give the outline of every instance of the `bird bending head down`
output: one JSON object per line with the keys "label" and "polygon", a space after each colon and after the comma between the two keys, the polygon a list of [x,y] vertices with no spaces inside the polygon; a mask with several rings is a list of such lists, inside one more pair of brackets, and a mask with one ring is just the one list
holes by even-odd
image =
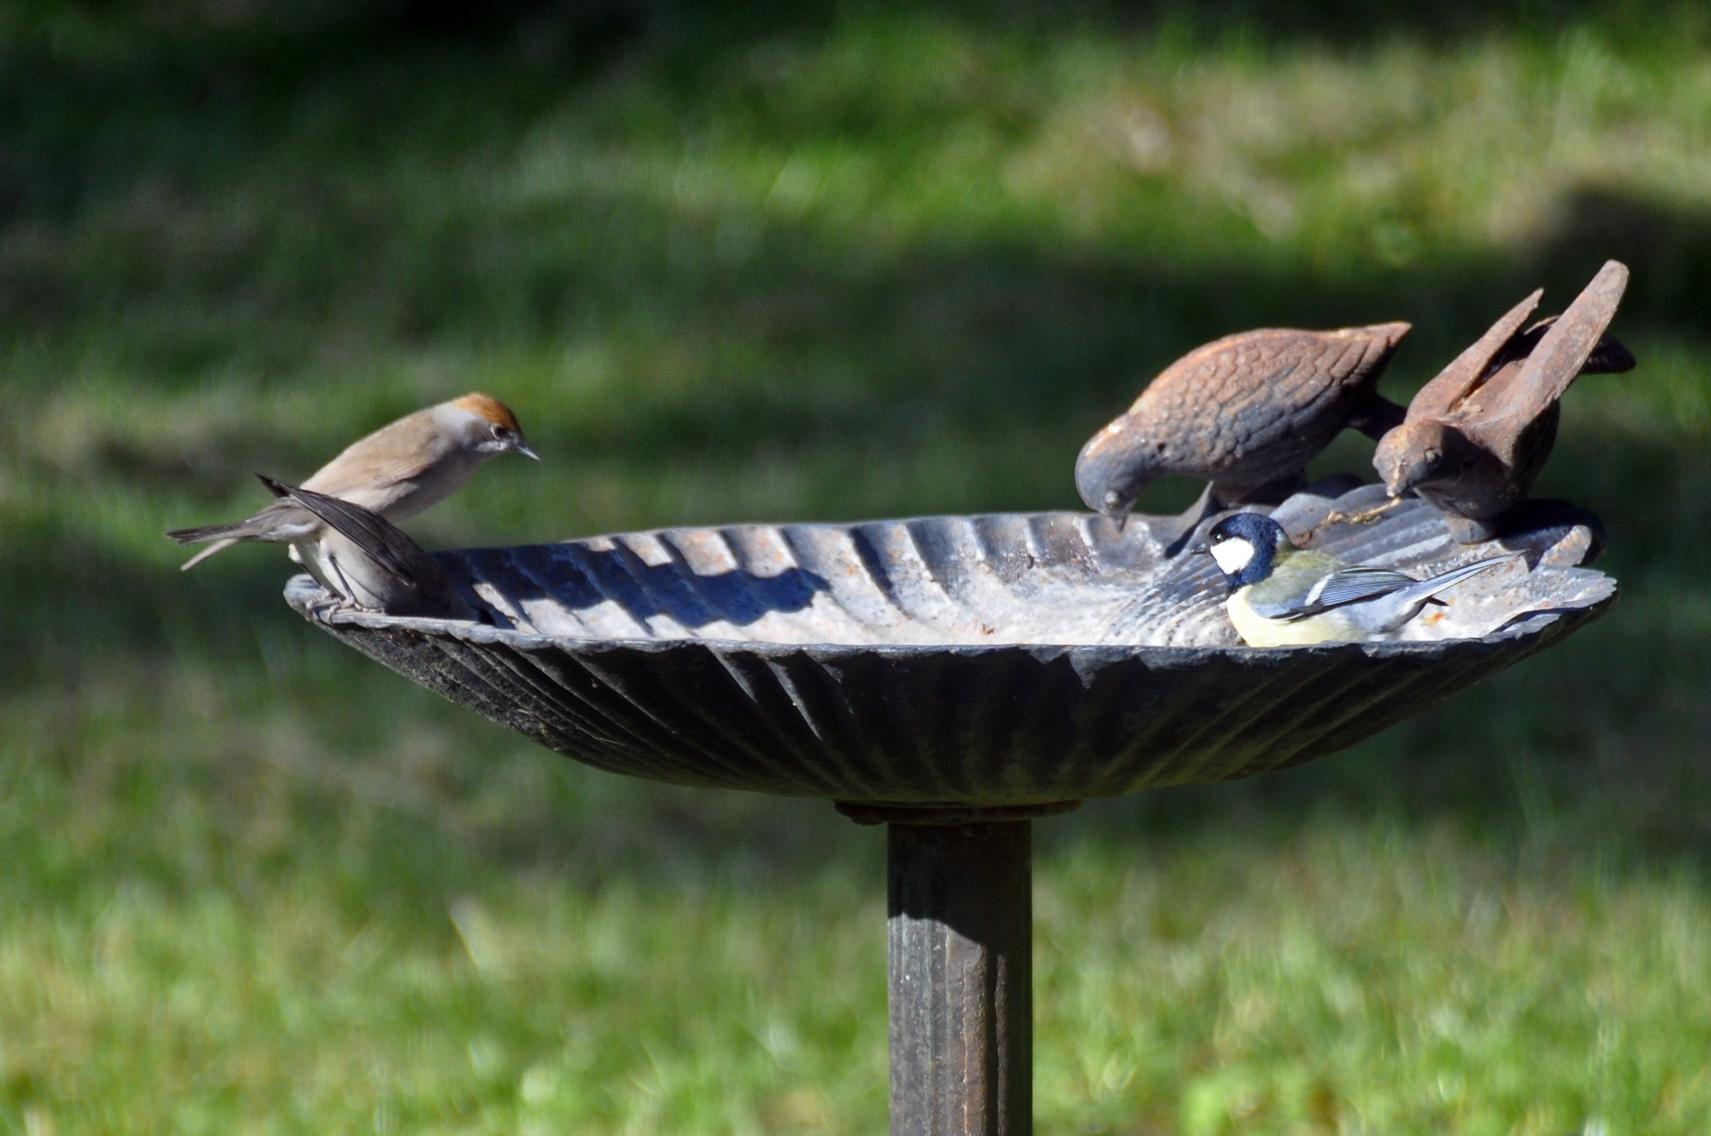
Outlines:
{"label": "bird bending head down", "polygon": [[1383,481],[1388,495],[1395,499],[1420,485],[1454,475],[1475,458],[1472,446],[1458,430],[1440,421],[1422,419],[1404,423],[1389,432],[1380,442],[1374,454],[1373,464]]}
{"label": "bird bending head down", "polygon": [[1624,371],[1634,366],[1633,354],[1606,333],[1626,286],[1629,271],[1617,261],[1608,261],[1561,315],[1523,327],[1543,296],[1537,289],[1512,308],[1414,395],[1402,424],[1381,438],[1373,462],[1393,499],[1412,489],[1442,514],[1452,538],[1463,544],[1479,543],[1501,532],[1511,511],[1527,499],[1553,448],[1561,416],[1560,399],[1580,374]]}
{"label": "bird bending head down", "polygon": [[1227,336],[1192,350],[1149,382],[1127,411],[1095,433],[1081,450],[1075,470],[1078,491],[1086,505],[1120,527],[1145,486],[1160,476],[1188,477],[1208,483],[1209,489],[1183,519],[1183,532],[1222,508],[1245,503],[1281,501],[1301,480],[1305,468],[1343,429],[1353,427],[1375,438],[1404,419],[1404,411],[1376,392],[1376,380],[1409,327],[1404,322],[1320,331],[1284,328],[1258,329]]}
{"label": "bird bending head down", "polygon": [[1155,443],[1156,456],[1144,443],[1131,423],[1119,418],[1096,433],[1082,448],[1074,468],[1077,492],[1089,509],[1102,514],[1120,531],[1145,486],[1166,472],[1154,458],[1166,456],[1167,443]]}

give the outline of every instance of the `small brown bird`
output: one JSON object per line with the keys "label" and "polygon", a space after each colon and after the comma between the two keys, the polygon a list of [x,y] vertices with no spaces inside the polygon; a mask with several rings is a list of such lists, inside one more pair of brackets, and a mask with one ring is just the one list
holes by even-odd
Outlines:
{"label": "small brown bird", "polygon": [[275,496],[313,515],[319,523],[313,535],[294,546],[311,574],[344,606],[389,614],[474,619],[474,611],[455,591],[443,569],[416,542],[377,513],[343,499],[287,485],[264,475],[257,475]]}
{"label": "small brown bird", "polygon": [[1385,435],[1375,452],[1374,465],[1393,500],[1412,489],[1443,513],[1453,538],[1466,545],[1489,539],[1501,529],[1502,516],[1526,499],[1554,444],[1560,417],[1560,398],[1579,374],[1622,372],[1634,367],[1634,358],[1620,343],[1605,334],[1625,290],[1629,271],[1619,262],[1609,260],[1562,315],[1520,330],[1542,298],[1542,290],[1530,294],[1421,389],[1409,406],[1404,423]]}
{"label": "small brown bird", "polygon": [[[515,415],[508,407],[486,394],[472,393],[401,417],[350,445],[303,483],[303,488],[355,503],[392,521],[405,519],[434,505],[461,487],[482,464],[499,453],[514,452],[539,461],[538,455],[527,445]],[[182,544],[215,542],[182,565],[184,571],[242,539],[296,545],[312,535],[321,522],[301,505],[283,498],[240,522],[169,531],[166,536]]]}
{"label": "small brown bird", "polygon": [[1279,499],[1300,484],[1305,466],[1345,427],[1353,427],[1376,438],[1402,421],[1403,409],[1376,393],[1376,381],[1411,325],[1397,322],[1331,331],[1268,329],[1239,333],[1202,346],[1170,366],[1146,387],[1129,411],[1105,426],[1084,445],[1075,467],[1076,487],[1085,504],[1121,527],[1144,486],[1159,476],[1175,475],[1207,479],[1209,490],[1185,518],[1189,529],[1205,516],[1237,504]]}

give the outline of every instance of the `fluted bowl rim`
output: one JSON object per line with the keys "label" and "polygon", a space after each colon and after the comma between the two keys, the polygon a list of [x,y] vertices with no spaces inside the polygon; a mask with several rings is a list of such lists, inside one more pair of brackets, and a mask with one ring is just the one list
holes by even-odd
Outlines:
{"label": "fluted bowl rim", "polygon": [[[1445,696],[1549,646],[1606,611],[1618,596],[1614,578],[1577,565],[1593,545],[1548,541],[1551,556],[1523,574],[1548,610],[1518,609],[1517,619],[1485,635],[1265,648],[1209,642],[1196,637],[1225,617],[1205,586],[1215,567],[1178,571],[1152,531],[1153,545],[1125,564],[1094,557],[1094,574],[1161,579],[1149,611],[1169,621],[1191,608],[1175,641],[1051,642],[1035,637],[1052,622],[1018,624],[1015,637],[988,641],[822,640],[702,634],[714,625],[638,623],[658,636],[554,634],[446,619],[316,610],[325,593],[305,575],[291,580],[285,598],[305,617],[372,659],[530,739],[596,768],[667,782],[831,799],[863,807],[1029,808],[1168,785],[1224,780],[1287,767],[1346,747],[1412,716]],[[493,567],[493,585],[576,560],[544,544],[440,554],[472,570]],[[999,518],[1049,526],[1098,524],[1084,513],[1008,513],[788,526],[839,529]],[[1439,545],[1412,543],[1422,513],[1377,543],[1430,564]],[[577,540],[576,556],[602,556],[609,542],[666,533],[679,540],[708,529],[677,527]],[[1081,613],[1069,612],[1065,626],[1090,626]],[[579,632],[595,624],[576,616]]]}
{"label": "fluted bowl rim", "polygon": [[[1226,654],[1245,659],[1281,658],[1332,651],[1384,656],[1428,654],[1468,644],[1494,645],[1536,637],[1558,621],[1573,614],[1577,620],[1601,615],[1620,597],[1616,578],[1585,566],[1552,568],[1553,572],[1572,573],[1590,585],[1587,597],[1553,610],[1534,613],[1517,623],[1481,636],[1453,636],[1440,639],[1344,641],[1302,646],[1256,647],[1238,643],[1200,646],[1110,642],[1000,640],[982,643],[863,642],[837,639],[781,641],[733,635],[703,635],[676,637],[576,634],[554,635],[459,619],[388,614],[344,608],[313,616],[311,607],[328,593],[306,573],[287,581],[284,598],[300,615],[334,626],[352,626],[376,631],[401,630],[448,637],[476,645],[504,644],[522,650],[637,650],[655,652],[715,643],[765,654],[790,654],[808,651],[829,655],[868,653],[899,656],[938,654],[977,656],[1018,649],[1071,651],[1091,659],[1143,656],[1163,662]],[[997,519],[1023,521],[1059,519],[1098,523],[1097,515],[1068,510],[927,514],[842,521],[783,521],[661,526],[506,546],[471,546],[432,553],[440,561],[454,563],[475,554],[539,550],[600,541],[742,528],[847,531],[863,527]],[[1168,517],[1136,516],[1128,523],[1143,527],[1170,522]]]}
{"label": "fluted bowl rim", "polygon": [[[1603,594],[1553,611],[1536,613],[1525,623],[1481,636],[1464,636],[1425,641],[1342,641],[1300,646],[1257,647],[1240,644],[1198,646],[1127,643],[1046,642],[924,643],[825,641],[786,642],[736,637],[657,638],[614,636],[548,635],[460,620],[341,610],[313,616],[308,607],[328,594],[306,573],[288,579],[284,596],[291,608],[313,621],[377,631],[408,631],[449,637],[478,646],[502,644],[522,650],[634,650],[657,653],[680,649],[717,647],[780,655],[807,652],[829,655],[872,654],[907,656],[938,654],[973,657],[1019,650],[1034,652],[1072,652],[1095,660],[1143,656],[1165,662],[1219,655],[1245,659],[1285,658],[1324,652],[1357,652],[1373,656],[1424,655],[1473,644],[1495,645],[1538,637],[1560,620],[1602,615],[1621,595],[1616,579],[1591,569],[1575,569],[1596,575],[1608,584]],[[440,554],[451,555],[489,550],[473,547]]]}

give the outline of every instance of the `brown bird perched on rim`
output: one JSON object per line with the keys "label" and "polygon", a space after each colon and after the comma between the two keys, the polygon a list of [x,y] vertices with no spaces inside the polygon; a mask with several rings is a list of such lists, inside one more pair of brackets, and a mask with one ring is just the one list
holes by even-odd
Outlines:
{"label": "brown bird perched on rim", "polygon": [[[356,441],[302,483],[302,488],[353,502],[393,522],[417,514],[457,491],[488,458],[511,451],[539,461],[525,440],[513,411],[487,394],[473,393],[411,413]],[[299,504],[283,498],[240,522],[169,531],[167,537],[184,544],[214,542],[182,565],[184,571],[243,539],[292,544],[294,558],[302,559],[298,545],[312,538],[321,522]]]}
{"label": "brown bird perched on rim", "polygon": [[294,504],[312,514],[321,522],[310,554],[303,556],[304,563],[332,597],[332,608],[347,606],[389,614],[474,619],[474,611],[456,592],[443,569],[416,542],[377,513],[339,498],[287,485],[264,475],[257,476],[277,498]]}
{"label": "brown bird perched on rim", "polygon": [[1578,374],[1624,372],[1636,365],[1632,354],[1605,333],[1625,290],[1629,270],[1613,259],[1605,265],[1562,315],[1520,330],[1542,298],[1542,289],[1530,294],[1419,391],[1408,407],[1405,421],[1380,440],[1373,463],[1393,500],[1411,489],[1442,512],[1454,539],[1466,545],[1486,540],[1500,531],[1503,515],[1526,499],[1554,444],[1560,417],[1560,399]]}
{"label": "brown bird perched on rim", "polygon": [[1210,483],[1201,501],[1185,515],[1187,529],[1212,513],[1243,503],[1279,500],[1302,482],[1304,468],[1344,427],[1354,427],[1376,439],[1403,419],[1403,409],[1376,393],[1376,382],[1410,325],[1398,322],[1328,331],[1265,329],[1235,334],[1204,345],[1174,363],[1150,383],[1128,411],[1104,427],[1085,444],[1075,466],[1076,485],[1083,502],[1121,527],[1144,486],[1157,477],[1175,475],[1206,479]]}

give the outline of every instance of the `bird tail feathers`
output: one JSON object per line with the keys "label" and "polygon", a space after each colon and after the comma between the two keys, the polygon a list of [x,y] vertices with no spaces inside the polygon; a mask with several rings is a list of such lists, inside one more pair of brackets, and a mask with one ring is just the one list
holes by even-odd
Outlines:
{"label": "bird tail feathers", "polygon": [[1431,585],[1425,596],[1425,602],[1431,602],[1441,592],[1447,590],[1471,577],[1494,567],[1522,558],[1523,554],[1518,552],[1483,559],[1444,573],[1423,583]]}
{"label": "bird tail feathers", "polygon": [[[203,561],[239,542],[239,538],[232,536],[221,537],[217,533],[199,537],[185,537],[176,532],[166,534],[181,543],[196,543],[207,540],[215,541],[210,546],[199,551],[181,566],[181,571],[188,571]],[[203,530],[180,530],[184,532],[195,532]]]}
{"label": "bird tail feathers", "polygon": [[181,544],[213,543],[193,556],[181,566],[181,571],[188,571],[203,561],[238,542],[241,538],[251,534],[246,523],[214,525],[168,531],[165,536]]}
{"label": "bird tail feathers", "polygon": [[172,530],[165,533],[168,538],[180,544],[194,544],[229,538],[234,540],[250,534],[246,521]]}

